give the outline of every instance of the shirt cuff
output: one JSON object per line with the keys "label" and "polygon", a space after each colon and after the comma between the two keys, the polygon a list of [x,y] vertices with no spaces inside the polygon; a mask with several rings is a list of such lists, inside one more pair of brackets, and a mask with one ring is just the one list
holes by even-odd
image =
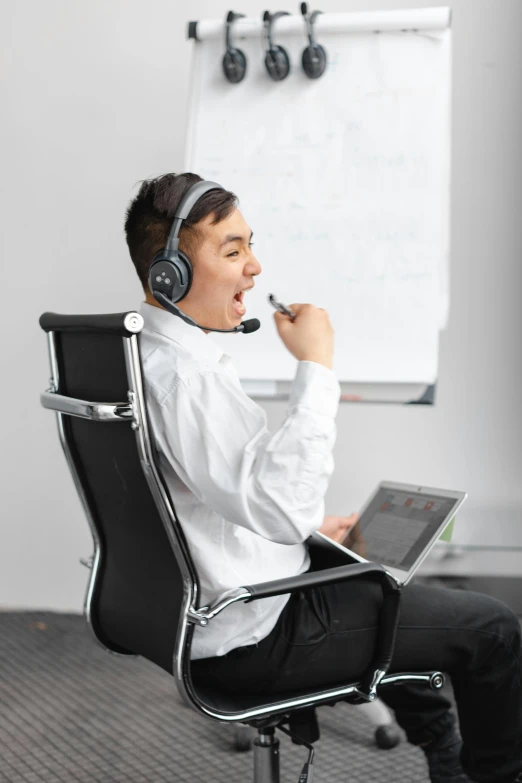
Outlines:
{"label": "shirt cuff", "polygon": [[298,364],[289,399],[289,407],[291,408],[297,405],[303,406],[328,417],[335,418],[338,409],[341,392],[341,387],[333,371],[318,363],[310,361],[299,361]]}

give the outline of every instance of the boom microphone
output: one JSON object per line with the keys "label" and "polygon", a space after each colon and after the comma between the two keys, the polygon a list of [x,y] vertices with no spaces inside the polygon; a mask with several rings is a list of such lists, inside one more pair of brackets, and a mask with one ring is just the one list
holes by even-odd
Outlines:
{"label": "boom microphone", "polygon": [[244,321],[234,328],[225,330],[200,325],[196,322],[179,308],[163,293],[159,291],[152,291],[153,295],[157,302],[163,306],[170,313],[178,316],[183,320],[190,325],[195,326],[203,330],[224,333],[238,333],[242,332],[246,334],[256,331],[260,328],[260,321],[255,318]]}
{"label": "boom microphone", "polygon": [[243,333],[247,334],[256,331],[260,328],[260,321],[254,317],[253,319],[249,319],[243,322],[236,328],[238,331],[242,328]]}

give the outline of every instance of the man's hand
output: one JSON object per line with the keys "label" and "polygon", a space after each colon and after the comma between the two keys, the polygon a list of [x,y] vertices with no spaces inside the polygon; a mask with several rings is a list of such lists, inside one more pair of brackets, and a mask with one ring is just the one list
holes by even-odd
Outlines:
{"label": "man's hand", "polygon": [[349,516],[325,516],[323,523],[318,532],[320,532],[326,536],[339,543],[343,541],[351,529],[359,520],[359,513],[353,513]]}

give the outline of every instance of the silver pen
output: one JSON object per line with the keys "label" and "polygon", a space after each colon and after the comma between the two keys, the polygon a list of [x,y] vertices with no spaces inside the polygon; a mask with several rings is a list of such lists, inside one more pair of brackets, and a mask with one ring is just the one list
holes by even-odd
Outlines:
{"label": "silver pen", "polygon": [[289,316],[293,321],[297,315],[292,310],[282,303],[277,300],[273,294],[269,294],[269,301],[272,306],[280,312]]}

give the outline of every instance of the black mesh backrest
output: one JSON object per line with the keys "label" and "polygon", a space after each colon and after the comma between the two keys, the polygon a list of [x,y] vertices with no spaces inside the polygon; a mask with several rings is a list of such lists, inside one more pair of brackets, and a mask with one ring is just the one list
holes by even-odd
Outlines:
{"label": "black mesh backrest", "polygon": [[[91,608],[91,621],[97,637],[108,647],[117,651],[140,654],[171,673],[175,642],[183,595],[182,577],[172,548],[140,465],[135,437],[130,422],[96,422],[65,415],[63,419],[66,439],[88,502],[101,543],[101,562]],[[128,386],[122,336],[109,333],[73,331],[55,331],[60,394],[93,402],[127,402]]]}

